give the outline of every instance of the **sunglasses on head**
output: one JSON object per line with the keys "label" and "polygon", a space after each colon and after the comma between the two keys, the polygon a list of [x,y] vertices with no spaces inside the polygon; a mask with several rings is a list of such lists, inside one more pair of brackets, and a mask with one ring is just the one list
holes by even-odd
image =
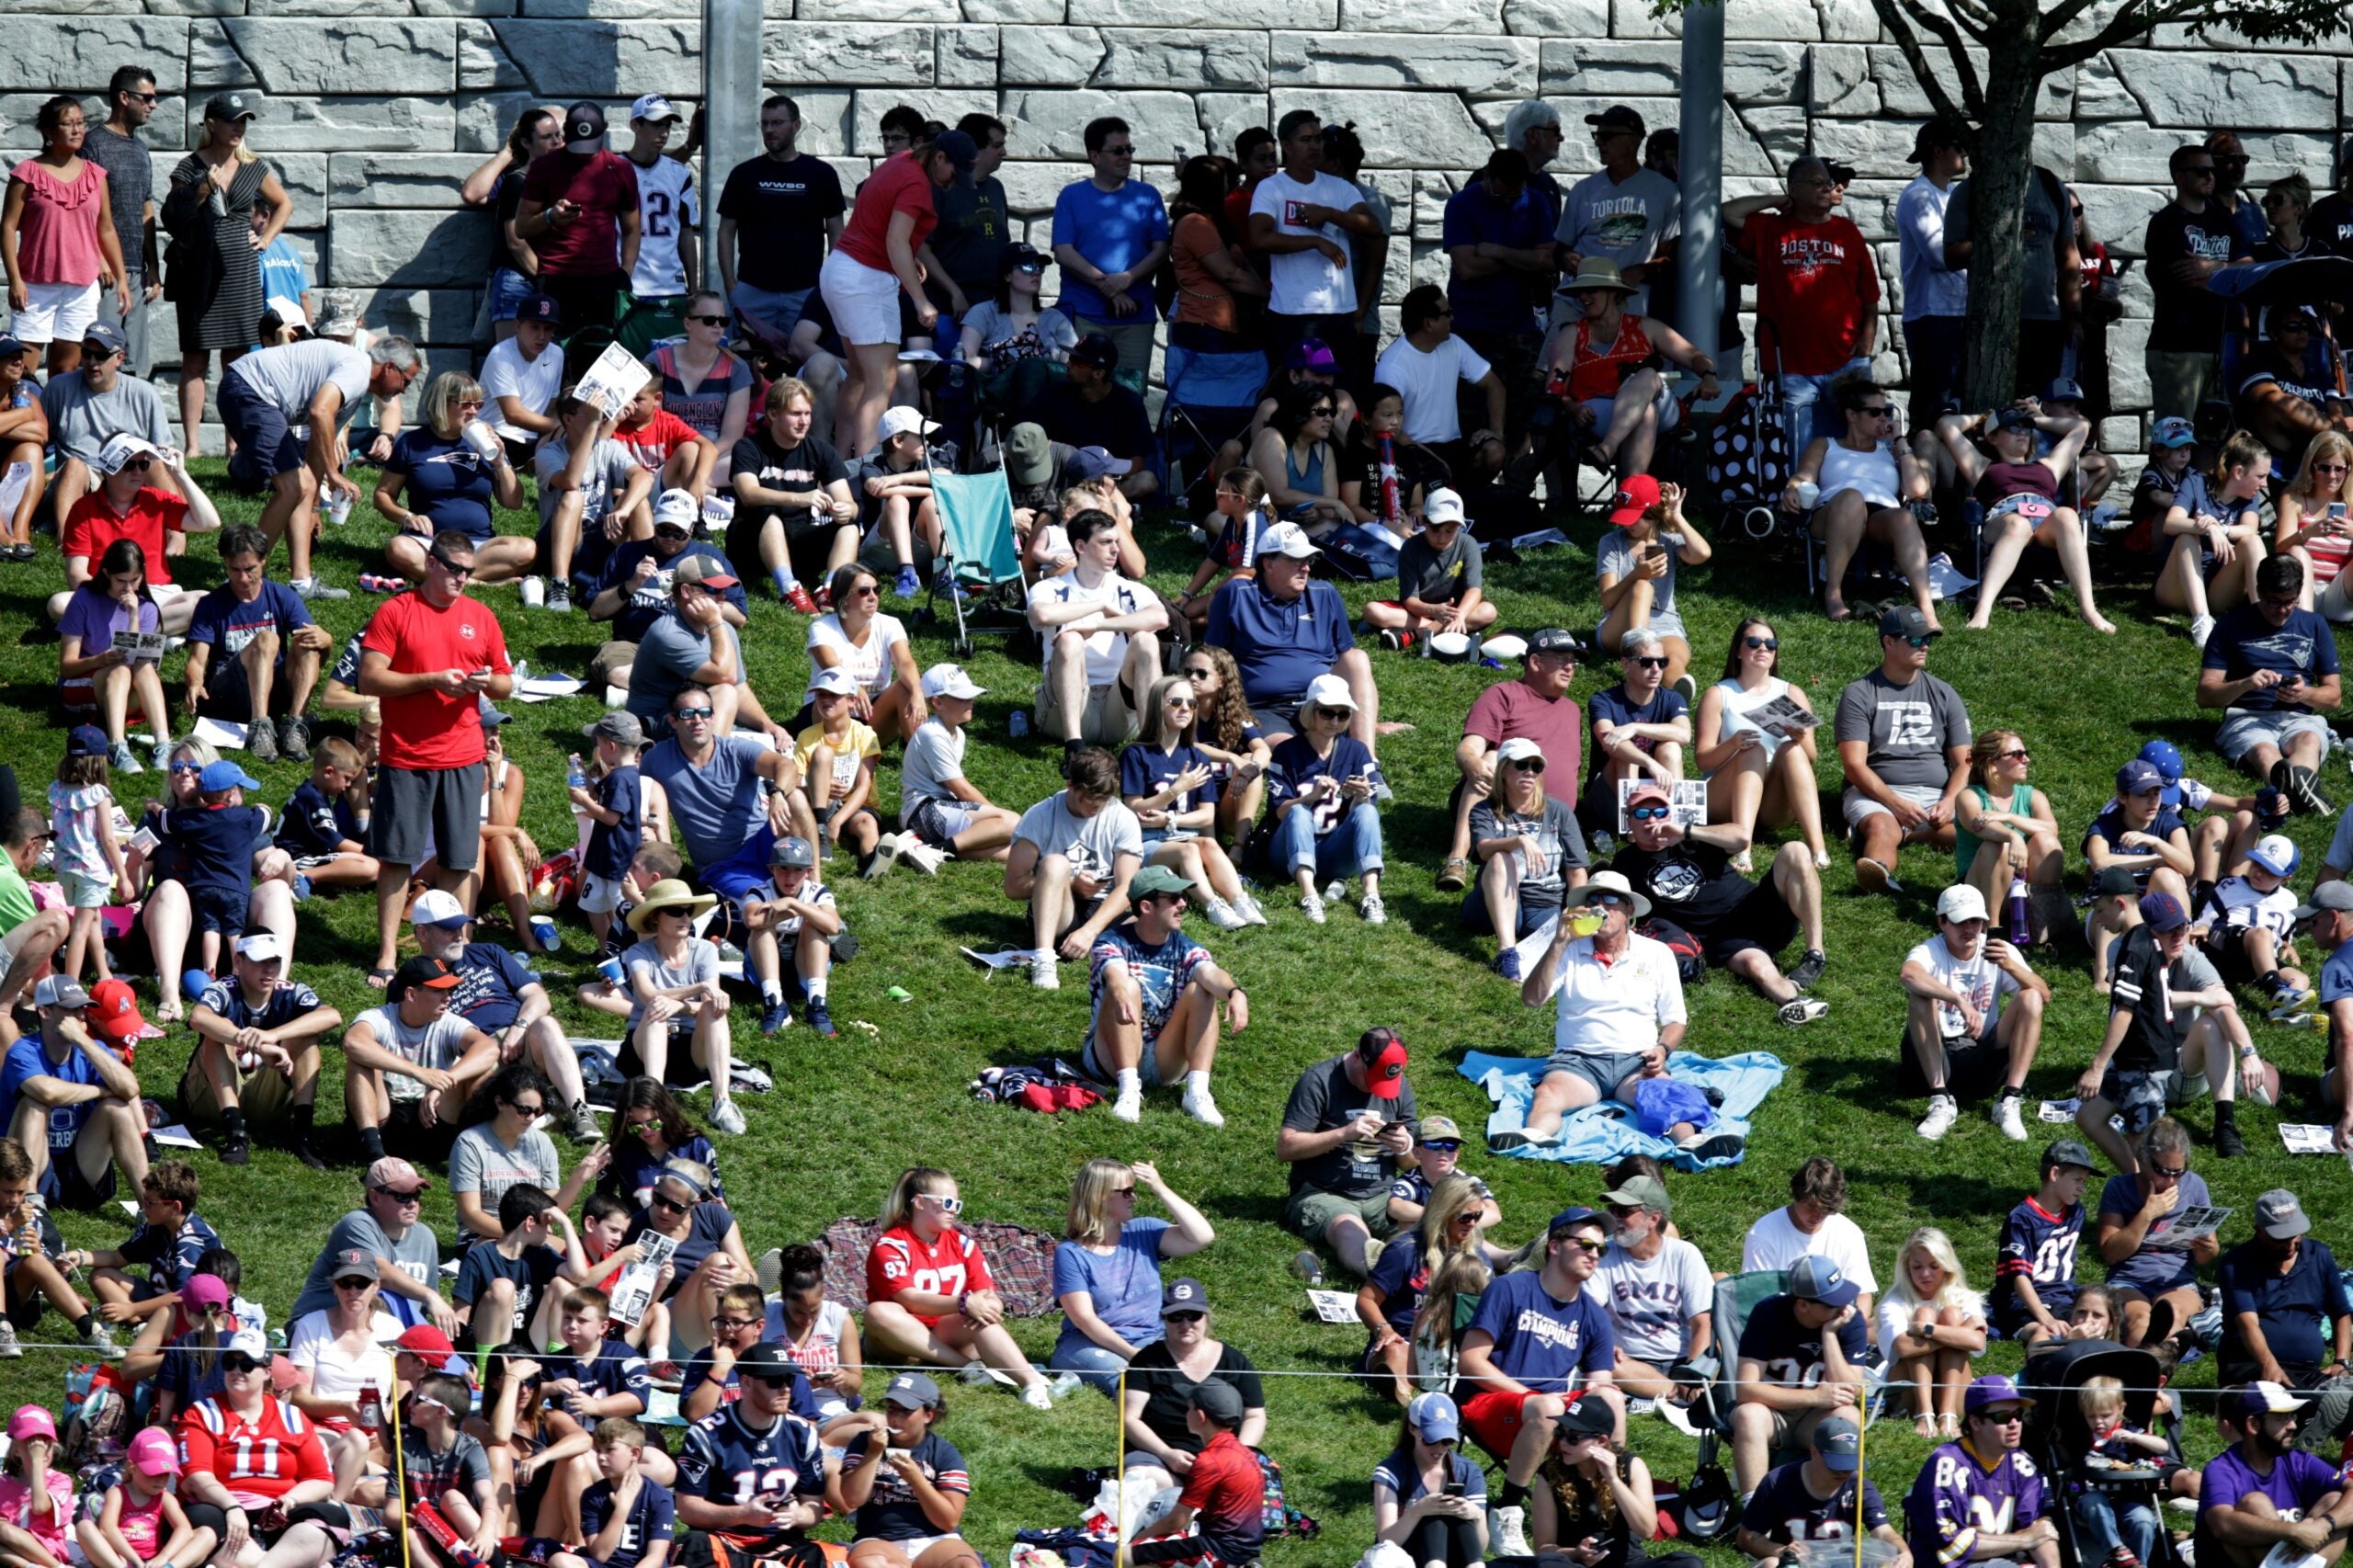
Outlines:
{"label": "sunglasses on head", "polygon": [[1642,822],[1667,820],[1671,815],[1671,807],[1660,805],[1647,805],[1629,809],[1630,821]]}
{"label": "sunglasses on head", "polygon": [[1777,651],[1779,646],[1777,638],[1748,635],[1743,638],[1744,646],[1748,650]]}

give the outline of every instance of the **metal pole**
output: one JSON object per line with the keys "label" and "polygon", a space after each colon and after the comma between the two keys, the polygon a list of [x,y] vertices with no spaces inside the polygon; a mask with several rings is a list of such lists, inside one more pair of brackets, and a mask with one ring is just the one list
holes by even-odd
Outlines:
{"label": "metal pole", "polygon": [[[1699,0],[1683,10],[1680,72],[1680,186],[1682,230],[1677,255],[1678,329],[1693,346],[1712,358],[1717,354],[1722,296],[1719,261],[1723,138],[1723,56],[1724,16],[1722,0]],[[1738,388],[1739,368],[1726,366],[1722,379],[1728,391]]]}
{"label": "metal pole", "polygon": [[720,288],[718,193],[729,171],[763,152],[757,131],[758,106],[762,97],[762,0],[702,0],[703,85],[706,132],[701,185],[704,210],[702,275],[707,287]]}

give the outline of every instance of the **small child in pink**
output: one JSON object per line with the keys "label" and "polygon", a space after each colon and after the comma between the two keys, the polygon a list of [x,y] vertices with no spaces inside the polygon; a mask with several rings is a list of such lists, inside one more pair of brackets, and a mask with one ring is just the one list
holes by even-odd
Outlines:
{"label": "small child in pink", "polygon": [[93,1568],[194,1568],[211,1555],[217,1541],[210,1528],[192,1528],[173,1490],[173,1480],[181,1472],[176,1444],[164,1429],[148,1426],[133,1437],[124,1460],[122,1481],[108,1490],[97,1518],[85,1518],[77,1526],[76,1538]]}
{"label": "small child in pink", "polygon": [[60,1568],[68,1561],[69,1539],[74,1506],[71,1477],[50,1468],[58,1449],[56,1428],[51,1413],[40,1405],[26,1404],[13,1414],[6,1429],[10,1445],[0,1479],[0,1553],[38,1568]]}

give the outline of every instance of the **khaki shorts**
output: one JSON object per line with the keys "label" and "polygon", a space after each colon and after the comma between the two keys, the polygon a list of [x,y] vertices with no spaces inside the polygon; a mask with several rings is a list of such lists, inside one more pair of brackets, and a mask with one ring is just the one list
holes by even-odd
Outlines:
{"label": "khaki shorts", "polygon": [[1775,1450],[1810,1449],[1814,1429],[1830,1411],[1818,1409],[1801,1413],[1772,1412],[1772,1428],[1768,1440],[1768,1448]]}
{"label": "khaki shorts", "polygon": [[[261,1066],[249,1071],[235,1070],[238,1103],[249,1126],[271,1125],[286,1119],[292,1108],[292,1085],[287,1075],[272,1067]],[[179,1092],[183,1109],[192,1120],[214,1125],[222,1121],[221,1106],[210,1080],[201,1068],[201,1047],[184,1074]]]}
{"label": "khaki shorts", "polygon": [[[1080,737],[1091,744],[1111,746],[1123,744],[1140,733],[1139,714],[1131,707],[1123,682],[1116,681],[1108,685],[1090,687],[1079,723]],[[1061,733],[1064,720],[1054,694],[1049,686],[1041,684],[1036,705],[1036,720],[1040,730],[1051,738]]]}
{"label": "khaki shorts", "polygon": [[1385,1189],[1363,1199],[1353,1199],[1306,1187],[1291,1195],[1286,1204],[1285,1223],[1297,1233],[1313,1241],[1320,1241],[1332,1221],[1345,1214],[1358,1215],[1374,1236],[1386,1238],[1396,1229],[1388,1213],[1389,1192]]}

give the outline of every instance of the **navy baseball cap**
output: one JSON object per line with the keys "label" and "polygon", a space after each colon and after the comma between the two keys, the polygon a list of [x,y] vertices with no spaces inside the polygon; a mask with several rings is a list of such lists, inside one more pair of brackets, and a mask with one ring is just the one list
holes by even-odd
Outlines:
{"label": "navy baseball cap", "polygon": [[557,301],[552,298],[542,294],[534,294],[527,297],[517,304],[515,319],[518,322],[533,322],[554,325],[561,324],[561,311]]}
{"label": "navy baseball cap", "polygon": [[2154,930],[2161,934],[2181,928],[2188,924],[2188,917],[2179,900],[2166,892],[2154,892],[2145,894],[2139,900],[2138,908],[2143,919]]}
{"label": "navy baseball cap", "polygon": [[1841,1415],[1832,1415],[1817,1423],[1811,1441],[1813,1451],[1829,1470],[1841,1473],[1851,1473],[1860,1467],[1861,1431],[1853,1419]]}
{"label": "navy baseball cap", "polygon": [[[84,345],[99,347],[108,355],[125,352],[128,346],[124,335],[113,324],[95,319],[83,332],[81,340]],[[6,354],[5,345],[0,345],[0,354]]]}
{"label": "navy baseball cap", "polygon": [[2123,765],[2116,774],[2116,789],[2120,796],[2136,795],[2153,790],[2162,791],[2165,785],[2165,777],[2154,764],[2136,757]]}

